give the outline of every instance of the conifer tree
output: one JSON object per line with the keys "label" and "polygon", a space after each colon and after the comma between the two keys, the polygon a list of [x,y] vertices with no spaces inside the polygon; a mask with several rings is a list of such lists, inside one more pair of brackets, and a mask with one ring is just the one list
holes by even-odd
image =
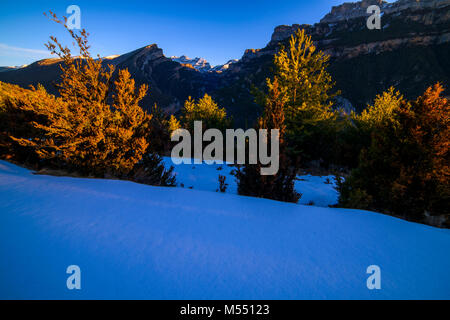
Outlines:
{"label": "conifer tree", "polygon": [[321,157],[328,152],[334,138],[334,121],[337,115],[332,109],[333,99],[339,92],[331,92],[335,84],[327,70],[330,58],[322,52],[317,50],[310,36],[303,30],[298,29],[291,37],[287,48],[282,47],[274,57],[275,74],[280,86],[286,89],[287,101],[285,105],[286,123],[286,138],[291,156],[300,156],[304,161]]}
{"label": "conifer tree", "polygon": [[373,105],[368,105],[366,109],[364,109],[360,115],[352,113],[352,117],[359,125],[363,129],[368,130],[375,129],[378,127],[386,125],[389,122],[393,120],[393,116],[394,112],[398,109],[404,100],[404,99],[400,92],[396,91],[394,87],[390,87],[389,89],[381,94],[376,96]]}
{"label": "conifer tree", "polygon": [[242,195],[265,198],[288,202],[298,202],[301,195],[296,192],[294,186],[294,181],[296,177],[296,170],[286,154],[286,144],[284,139],[286,129],[284,108],[288,98],[286,93],[286,89],[280,86],[276,77],[273,81],[267,80],[268,89],[268,93],[265,99],[265,106],[263,115],[258,121],[257,129],[278,129],[280,142],[279,158],[279,171],[274,175],[261,175],[261,164],[247,164],[241,169],[237,171],[236,175],[238,182],[238,193]]}
{"label": "conifer tree", "polygon": [[205,94],[204,97],[196,101],[190,97],[185,103],[184,107],[182,110],[182,119],[183,127],[193,132],[195,121],[202,121],[204,130],[212,128],[215,128],[223,131],[230,127],[231,121],[227,117],[225,109],[219,107],[217,103],[207,94]]}
{"label": "conifer tree", "polygon": [[181,125],[179,120],[173,115],[172,114],[169,120],[169,132],[171,133],[181,128]]}
{"label": "conifer tree", "polygon": [[[10,132],[9,139],[25,150],[29,150],[42,160],[56,166],[100,176],[105,174],[124,175],[131,170],[147,149],[148,145],[146,133],[151,118],[139,107],[139,103],[146,94],[147,86],[141,86],[136,92],[134,81],[127,70],[120,70],[113,82],[114,66],[104,67],[101,59],[93,59],[89,53],[88,34],[84,29],[77,34],[66,26],[67,19],[61,20],[54,14],[50,12],[50,18],[67,29],[80,50],[80,58],[74,58],[69,48],[65,47],[53,36],[47,45],[48,49],[62,59],[61,71],[62,71],[61,81],[58,85],[60,97],[56,98],[48,94],[42,86],[22,94],[21,92],[11,93],[7,102],[10,107],[10,115],[28,114],[27,126],[32,127],[25,132]],[[108,102],[112,98],[112,105]]]}
{"label": "conifer tree", "polygon": [[415,221],[424,222],[427,217],[442,217],[441,226],[450,224],[450,217],[448,210],[450,199],[450,151],[449,147],[450,135],[450,105],[448,100],[442,96],[443,88],[439,83],[426,90],[424,94],[412,102],[402,101],[398,107],[393,112],[389,121],[372,132],[372,137],[370,146],[362,151],[358,167],[352,171],[350,176],[340,186],[340,197],[339,202],[340,206],[366,209],[370,209],[395,215]]}
{"label": "conifer tree", "polygon": [[165,112],[163,112],[159,106],[155,103],[150,110],[150,114],[152,118],[150,122],[150,135],[149,133],[151,143],[149,148],[146,152],[155,153],[161,155],[165,154],[170,151],[171,141],[171,125],[170,120]]}
{"label": "conifer tree", "polygon": [[336,145],[336,152],[339,157],[337,161],[340,164],[350,168],[354,168],[358,166],[358,159],[362,149],[366,149],[370,146],[372,133],[396,121],[394,115],[405,101],[400,92],[391,87],[383,93],[376,96],[373,103],[363,110],[361,114],[352,113],[344,116],[341,128],[338,127],[338,139]]}

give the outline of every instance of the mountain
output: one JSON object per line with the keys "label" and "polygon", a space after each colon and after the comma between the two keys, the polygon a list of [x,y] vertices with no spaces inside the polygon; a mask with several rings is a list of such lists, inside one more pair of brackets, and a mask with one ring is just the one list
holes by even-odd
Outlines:
{"label": "mountain", "polygon": [[0,72],[11,71],[12,71],[26,67],[26,65],[22,65],[24,66],[0,66]]}
{"label": "mountain", "polygon": [[[145,84],[149,84],[149,93],[146,97],[143,102],[145,106],[149,107],[157,103],[169,112],[175,112],[179,110],[184,101],[190,96],[196,98],[216,88],[215,74],[211,73],[206,75],[192,68],[187,67],[164,56],[163,51],[155,43],[126,54],[104,58],[104,65],[112,65],[119,69],[128,69],[136,81],[137,85]],[[0,81],[17,84],[24,87],[31,85],[35,86],[39,83],[46,87],[49,92],[56,94],[57,92],[55,85],[58,81],[61,73],[60,68],[62,61],[56,58],[40,60],[24,68],[12,71],[2,72],[0,77]]]}
{"label": "mountain", "polygon": [[226,63],[221,65],[219,65],[212,67],[209,62],[202,58],[198,58],[198,57],[192,59],[184,55],[180,57],[172,56],[171,59],[183,65],[188,67],[190,66],[197,70],[201,72],[218,72],[220,73],[228,69],[231,65],[231,64],[235,63],[240,60],[236,59],[232,60],[230,60]]}
{"label": "mountain", "polygon": [[211,71],[212,68],[209,62],[208,63],[205,59],[196,57],[197,58],[192,59],[184,55],[180,57],[172,56],[171,58],[172,60],[185,65],[189,65],[193,67],[197,70],[201,72],[206,72]]}
{"label": "mountain", "polygon": [[[342,94],[338,102],[348,109],[362,110],[373,101],[375,95],[393,86],[400,90],[407,98],[413,99],[422,93],[429,86],[438,81],[448,85],[450,77],[450,0],[429,0],[425,1],[401,0],[394,3],[387,3],[376,0],[367,0],[354,3],[345,3],[332,9],[320,22],[313,25],[284,25],[276,27],[269,43],[264,49],[248,49],[238,63],[233,64],[223,76],[223,84],[215,97],[235,115],[243,115],[244,119],[243,123],[250,123],[257,115],[260,109],[253,104],[250,89],[252,85],[263,86],[266,77],[271,74],[273,57],[281,44],[287,45],[289,37],[299,28],[305,29],[311,35],[317,46],[331,56],[329,70]],[[382,12],[381,22],[382,30],[369,30],[366,25],[368,15],[366,12],[368,5],[379,4]]]}
{"label": "mountain", "polygon": [[[336,86],[342,93],[337,102],[349,109],[361,110],[374,99],[375,95],[393,86],[400,90],[406,97],[412,99],[421,94],[427,87],[436,82],[450,84],[450,0],[400,0],[391,4],[380,0],[365,0],[359,2],[342,4],[334,7],[320,22],[313,25],[284,25],[276,27],[267,46],[261,49],[247,49],[239,61],[231,61],[223,66],[211,67],[207,61],[200,58],[190,59],[184,56],[169,58],[165,57],[161,49],[154,44],[120,56],[112,57],[106,62],[121,68],[128,68],[138,83],[147,83],[150,87],[150,95],[145,99],[146,106],[155,102],[172,113],[178,111],[187,97],[198,98],[208,91],[234,118],[237,126],[250,126],[260,112],[260,108],[254,104],[253,97],[250,92],[253,85],[263,88],[266,78],[271,75],[273,56],[282,44],[286,45],[290,36],[299,28],[303,28],[311,35],[317,46],[331,56],[329,70],[336,82]],[[0,81],[16,83],[23,86],[39,83],[54,91],[52,83],[58,79],[60,61],[56,59],[47,59],[35,63],[25,68],[0,73]],[[365,10],[372,4],[379,5],[382,11],[381,30],[369,30],[366,25],[368,15]]]}

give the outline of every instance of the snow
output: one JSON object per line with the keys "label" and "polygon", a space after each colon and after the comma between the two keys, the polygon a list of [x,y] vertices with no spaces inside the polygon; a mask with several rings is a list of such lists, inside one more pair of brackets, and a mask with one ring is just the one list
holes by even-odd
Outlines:
{"label": "snow", "polygon": [[[177,179],[178,186],[184,185],[185,188],[191,188],[196,190],[211,191],[216,191],[219,187],[219,175],[225,176],[228,185],[226,193],[237,194],[237,185],[236,180],[232,173],[235,168],[226,164],[222,165],[216,164],[209,165],[205,164],[183,164],[175,166],[170,157],[165,157],[164,162],[166,167],[174,166],[175,172]],[[336,204],[338,199],[338,194],[335,188],[336,182],[334,176],[316,176],[307,175],[303,176],[298,176],[295,185],[297,191],[302,194],[299,204],[309,204],[313,203],[316,206],[327,207]]]}
{"label": "snow", "polygon": [[[153,187],[124,181],[88,179],[35,175],[24,169],[0,160],[0,299],[278,299],[450,299],[450,231],[409,222],[373,212],[307,206],[194,189]],[[370,264],[381,267],[381,290],[368,290],[366,269]],[[77,264],[81,269],[81,290],[68,290],[66,268]]]}
{"label": "snow", "polygon": [[180,57],[174,56],[171,57],[172,60],[182,64],[189,64],[196,69],[202,72],[206,72],[210,71],[212,67],[211,66],[208,61],[202,58],[197,57],[192,59],[184,55]]}
{"label": "snow", "polygon": [[227,61],[227,63],[221,65],[211,66],[211,65],[206,59],[197,57],[192,59],[186,56],[187,55],[182,55],[181,57],[175,56],[171,56],[170,59],[181,64],[188,64],[195,68],[197,70],[201,72],[221,72],[228,69],[231,65],[232,64],[237,62],[240,60],[235,59]]}

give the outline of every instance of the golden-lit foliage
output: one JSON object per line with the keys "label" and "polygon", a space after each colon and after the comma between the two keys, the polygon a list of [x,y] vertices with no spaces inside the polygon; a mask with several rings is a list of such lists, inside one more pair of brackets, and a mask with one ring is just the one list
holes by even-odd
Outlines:
{"label": "golden-lit foliage", "polygon": [[389,89],[381,94],[376,96],[375,100],[373,105],[369,105],[360,115],[352,115],[354,119],[358,121],[363,125],[369,128],[375,128],[384,125],[393,120],[393,114],[400,106],[404,101],[403,97],[398,90],[397,92],[394,87],[390,87]]}
{"label": "golden-lit foliage", "polygon": [[333,144],[335,133],[335,121],[338,113],[332,109],[333,99],[339,92],[331,92],[335,84],[327,70],[329,63],[329,57],[316,48],[311,38],[305,31],[299,29],[290,38],[288,48],[282,46],[274,58],[275,71],[273,80],[267,79],[268,89],[272,86],[274,80],[278,81],[279,87],[285,93],[286,101],[284,105],[286,121],[286,139],[290,157],[295,158],[296,164],[300,158],[304,163],[311,160],[323,158]]}
{"label": "golden-lit foliage", "polygon": [[180,121],[173,115],[172,114],[169,120],[169,132],[172,133],[178,129],[182,128],[181,127]]}
{"label": "golden-lit foliage", "polygon": [[336,94],[330,93],[334,85],[331,76],[326,69],[329,64],[329,57],[322,52],[317,50],[310,36],[308,36],[304,30],[299,29],[290,39],[288,48],[282,47],[276,55],[274,59],[275,69],[275,76],[279,80],[280,86],[285,88],[289,99],[286,105],[288,118],[294,120],[298,117],[316,119],[326,119],[333,116],[333,112],[331,111],[332,99]]}
{"label": "golden-lit foliage", "polygon": [[411,102],[403,101],[397,106],[396,104],[400,96],[391,90],[385,95],[386,99],[379,99],[377,109],[382,110],[391,110],[395,106],[390,116],[380,111],[386,121],[379,122],[377,129],[372,131],[372,137],[370,146],[362,151],[358,166],[340,187],[340,202],[342,206],[375,210],[401,216],[405,218],[423,222],[431,216],[439,216],[439,225],[445,225],[450,226],[450,214],[448,210],[450,202],[450,105],[448,100],[442,96],[443,88],[439,83],[425,90],[423,95]]}
{"label": "golden-lit foliage", "polygon": [[70,49],[61,45],[54,36],[47,45],[48,49],[63,60],[61,81],[58,85],[60,97],[55,97],[47,93],[42,86],[28,90],[2,85],[2,102],[8,111],[1,116],[12,119],[6,128],[2,128],[2,140],[11,145],[13,156],[20,157],[29,152],[35,154],[41,161],[90,174],[101,175],[108,173],[120,175],[128,173],[142,157],[148,146],[147,138],[148,124],[152,118],[138,106],[148,90],[146,84],[136,90],[134,81],[127,70],[120,70],[113,81],[114,67],[104,68],[101,59],[95,60],[90,56],[86,30],[83,30],[78,34],[67,28],[66,19],[62,21],[50,12],[51,19],[65,27],[74,39],[80,50],[81,58],[73,58]]}
{"label": "golden-lit foliage", "polygon": [[215,128],[222,130],[227,129],[230,125],[230,121],[227,117],[225,109],[219,107],[217,103],[207,94],[205,94],[204,97],[196,101],[190,97],[185,102],[184,106],[182,110],[182,122],[184,127],[189,130],[194,130],[194,121],[202,121],[204,129]]}

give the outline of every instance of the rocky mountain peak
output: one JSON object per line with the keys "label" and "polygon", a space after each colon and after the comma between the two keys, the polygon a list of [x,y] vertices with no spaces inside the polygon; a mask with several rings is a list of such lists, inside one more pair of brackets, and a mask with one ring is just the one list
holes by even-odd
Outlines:
{"label": "rocky mountain peak", "polygon": [[208,61],[206,59],[197,57],[192,59],[186,56],[187,55],[183,55],[179,57],[173,55],[170,59],[179,63],[183,65],[188,65],[201,72],[222,72],[230,67],[230,65],[238,61],[239,60],[230,60],[226,63],[221,65],[219,65],[212,67]]}
{"label": "rocky mountain peak", "polygon": [[172,60],[184,65],[189,65],[193,67],[195,69],[202,72],[206,72],[210,71],[212,67],[211,66],[210,64],[206,59],[197,57],[192,59],[185,55],[183,55],[179,57],[178,56],[174,56],[170,57]]}
{"label": "rocky mountain peak", "polygon": [[383,0],[363,0],[358,2],[347,2],[337,6],[333,6],[330,13],[327,14],[324,18],[320,20],[320,23],[333,23],[367,16],[367,8],[372,5],[378,5],[383,13],[392,13],[409,9],[414,10],[418,10],[428,8],[438,8],[446,6],[450,4],[450,0],[399,0],[393,3],[389,3]]}
{"label": "rocky mountain peak", "polygon": [[347,2],[337,6],[333,6],[330,13],[329,13],[319,22],[324,23],[333,23],[339,21],[362,17],[367,15],[367,8],[372,5],[377,5],[381,7],[387,3],[382,0],[364,0],[357,2]]}

